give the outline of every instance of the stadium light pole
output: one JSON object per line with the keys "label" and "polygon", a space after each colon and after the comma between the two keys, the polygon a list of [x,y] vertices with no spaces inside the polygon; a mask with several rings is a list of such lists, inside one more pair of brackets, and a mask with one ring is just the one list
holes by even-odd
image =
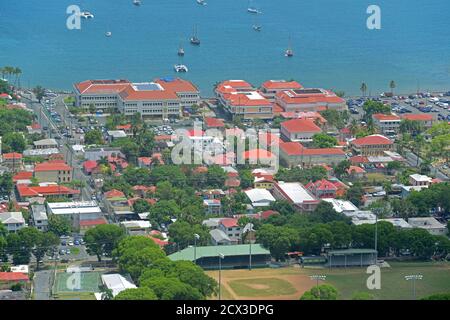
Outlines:
{"label": "stadium light pole", "polygon": [[310,276],[311,280],[316,280],[316,287],[319,295],[319,299],[320,297],[319,280],[325,281],[326,279],[326,275],[314,275]]}
{"label": "stadium light pole", "polygon": [[416,280],[421,280],[423,279],[423,275],[417,274],[415,275],[411,275],[405,276],[405,280],[409,281],[412,280],[412,289],[413,299],[416,300]]}
{"label": "stadium light pole", "polygon": [[219,300],[221,300],[221,268],[222,270],[221,260],[225,258],[224,254],[220,253],[219,252],[218,258],[219,256],[219,296]]}
{"label": "stadium light pole", "polygon": [[197,264],[196,259],[196,254],[197,240],[201,238],[200,237],[196,232],[194,235],[194,263]]}

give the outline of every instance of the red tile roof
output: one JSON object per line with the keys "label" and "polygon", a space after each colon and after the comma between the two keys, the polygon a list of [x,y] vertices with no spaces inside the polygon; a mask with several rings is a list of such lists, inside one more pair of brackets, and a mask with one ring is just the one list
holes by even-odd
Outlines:
{"label": "red tile roof", "polygon": [[317,190],[324,191],[331,190],[336,191],[337,189],[337,187],[331,182],[325,179],[323,179],[315,182],[311,182],[306,185],[306,189],[307,187],[309,189],[313,187]]}
{"label": "red tile roof", "polygon": [[393,144],[393,141],[384,136],[376,134],[377,135],[372,135],[357,139],[351,141],[351,144],[358,146],[371,145],[389,145]]}
{"label": "red tile roof", "polygon": [[154,242],[160,247],[162,248],[170,243],[166,240],[162,240],[158,238],[154,237],[150,235],[146,236],[151,239]]}
{"label": "red tile roof", "polygon": [[390,114],[390,115],[378,113],[379,114],[373,114],[373,116],[372,117],[380,121],[389,121],[400,120],[400,117],[396,115]]}
{"label": "red tile roof", "polygon": [[338,148],[325,148],[313,149],[305,148],[304,153],[304,155],[345,155],[345,152]]}
{"label": "red tile roof", "polygon": [[250,98],[248,94],[244,93],[236,93],[238,92],[231,93],[227,93],[223,95],[224,99],[227,100],[228,104],[234,106],[250,107],[253,106],[272,106],[272,103],[261,95],[260,93],[256,91],[252,91],[252,95]]}
{"label": "red tile roof", "polygon": [[127,124],[123,125],[118,125],[116,126],[116,130],[129,130],[133,127],[132,126],[131,124]]}
{"label": "red tile roof", "polygon": [[229,80],[221,82],[218,86],[217,85],[216,91],[223,94],[226,93],[235,92],[238,90],[251,90],[253,89],[252,85],[247,82],[243,80]]}
{"label": "red tile roof", "polygon": [[275,215],[279,215],[279,212],[272,210],[268,210],[260,213],[260,218],[264,220],[269,218],[271,216]]}
{"label": "red tile roof", "polygon": [[28,281],[29,279],[28,275],[24,273],[18,272],[0,272],[0,282],[3,281],[7,282],[12,281]]}
{"label": "red tile roof", "polygon": [[104,193],[105,198],[125,198],[125,194],[121,191],[116,189],[113,189],[109,191]]}
{"label": "red tile roof", "polygon": [[345,151],[344,153],[341,149],[335,148],[328,148],[314,149],[304,148],[300,143],[296,142],[281,142],[280,145],[280,149],[284,151],[286,154],[290,156],[295,155],[302,155],[306,156],[311,155],[345,155]]}
{"label": "red tile roof", "polygon": [[238,219],[230,218],[225,218],[221,220],[220,221],[220,225],[221,223],[224,227],[229,228],[235,227],[239,226],[238,221]]}
{"label": "red tile roof", "polygon": [[207,117],[205,119],[205,125],[210,128],[223,128],[225,125],[223,120],[215,118]]}
{"label": "red tile roof", "polygon": [[296,142],[281,142],[280,145],[280,149],[284,151],[287,155],[301,155],[303,150],[305,149],[300,143]]}
{"label": "red tile roof", "polygon": [[36,164],[34,170],[35,172],[54,171],[70,171],[73,169],[63,161],[59,160],[53,160],[55,161],[50,161]]}
{"label": "red tile roof", "polygon": [[15,160],[19,160],[23,158],[23,155],[21,153],[17,153],[13,152],[14,153],[5,153],[2,155],[3,159],[12,160],[17,159]]}
{"label": "red tile roof", "polygon": [[106,220],[103,218],[98,218],[100,219],[85,220],[81,220],[79,223],[80,227],[87,227],[101,225],[107,224]]}
{"label": "red tile roof", "polygon": [[15,182],[19,180],[28,180],[32,178],[33,176],[33,172],[27,171],[23,171],[16,173],[13,177],[13,181]]}
{"label": "red tile roof", "polygon": [[364,163],[368,163],[369,161],[367,157],[358,155],[356,156],[351,157],[348,159],[351,163],[355,164]]}
{"label": "red tile roof", "polygon": [[349,174],[356,173],[366,173],[366,171],[362,168],[358,166],[351,166],[347,169],[347,173]]}
{"label": "red tile roof", "polygon": [[83,163],[83,167],[85,171],[89,172],[96,168],[98,164],[97,165],[97,161],[93,160],[88,160]]}
{"label": "red tile roof", "polygon": [[268,89],[300,89],[304,87],[299,83],[295,81],[274,80],[268,80],[262,84],[262,87]]}
{"label": "red tile roof", "polygon": [[79,194],[81,191],[69,188],[65,186],[58,185],[40,186],[30,187],[26,185],[17,185],[17,189],[20,197],[29,197],[38,196],[43,195],[41,196],[62,195],[70,195]]}
{"label": "red tile roof", "polygon": [[160,136],[156,136],[155,135],[154,140],[158,142],[163,141],[171,141],[172,139],[172,135],[162,135]]}
{"label": "red tile roof", "polygon": [[178,93],[183,93],[187,92],[194,93],[199,92],[199,90],[194,84],[189,81],[178,78],[177,78],[170,81],[166,81],[163,79],[159,79],[155,80],[155,83],[157,83],[161,85],[164,89],[168,91],[172,91]]}
{"label": "red tile roof", "polygon": [[75,86],[80,93],[85,94],[101,94],[114,93],[118,93],[126,88],[130,86],[131,83],[127,80],[88,80],[83,82],[75,84]]}
{"label": "red tile roof", "polygon": [[264,159],[272,159],[274,158],[274,154],[269,151],[262,149],[252,149],[254,150],[245,151],[243,155],[244,160],[253,159],[253,160]]}
{"label": "red tile roof", "polygon": [[130,101],[153,100],[177,100],[178,96],[175,92],[167,90],[144,90],[136,91],[131,85],[120,92],[119,94],[122,99],[126,101]]}
{"label": "red tile roof", "polygon": [[283,128],[290,133],[299,133],[308,132],[306,133],[315,132],[322,132],[321,128],[317,126],[314,122],[314,121],[307,119],[293,119],[281,123],[282,128]]}
{"label": "red tile roof", "polygon": [[279,92],[276,96],[277,100],[280,100],[287,104],[318,104],[337,103],[341,104],[346,103],[344,99],[337,96],[332,92],[327,90],[319,89],[321,93],[310,93],[306,90],[312,90],[310,89],[306,89],[303,92],[301,88],[299,91],[287,90]]}
{"label": "red tile roof", "polygon": [[401,116],[403,117],[402,118],[407,120],[416,121],[431,121],[433,120],[433,116],[428,114],[405,114]]}

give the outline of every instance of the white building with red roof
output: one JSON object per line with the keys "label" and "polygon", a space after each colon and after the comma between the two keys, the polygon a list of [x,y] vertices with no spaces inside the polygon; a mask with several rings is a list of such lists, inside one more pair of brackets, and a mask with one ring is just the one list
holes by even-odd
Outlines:
{"label": "white building with red roof", "polygon": [[40,182],[48,182],[67,183],[72,180],[72,167],[65,163],[64,160],[55,160],[36,164],[34,170],[34,177]]}
{"label": "white building with red roof", "polygon": [[424,126],[426,128],[431,128],[431,125],[432,127],[434,121],[433,116],[429,114],[425,114],[421,113],[422,114],[405,114],[400,117],[404,120],[417,121],[421,122]]}
{"label": "white building with red roof", "polygon": [[371,115],[374,121],[374,124],[380,129],[382,133],[386,133],[390,131],[393,132],[391,131],[397,132],[399,129],[401,121],[400,117],[394,114],[384,114],[379,113]]}
{"label": "white building with red roof", "polygon": [[314,121],[307,119],[293,119],[281,123],[281,134],[285,137],[291,141],[298,142],[304,142],[302,143],[312,142],[312,137],[316,134],[322,132],[321,128],[314,123]]}
{"label": "white building with red roof", "polygon": [[384,155],[386,151],[393,151],[394,147],[393,141],[386,137],[382,135],[378,134],[368,136],[352,140],[350,143],[353,149],[357,154],[365,156],[377,156]]}
{"label": "white building with red roof", "polygon": [[98,110],[117,109],[126,115],[131,115],[138,112],[145,118],[179,116],[183,107],[189,107],[200,102],[200,93],[198,89],[195,85],[188,81],[177,78],[163,78],[158,79],[153,82],[137,83],[133,83],[127,80],[89,80],[79,83],[74,84],[74,90],[77,107],[88,108],[92,103]]}
{"label": "white building with red roof", "polygon": [[276,94],[282,91],[287,90],[302,89],[303,87],[301,84],[295,81],[277,80],[268,80],[262,84],[260,89],[263,96],[272,101],[272,102],[276,100],[275,99]]}
{"label": "white building with red roof", "polygon": [[318,88],[300,88],[302,89],[284,90],[277,93],[275,99],[275,103],[285,111],[283,112],[293,112],[316,111],[321,111],[329,109],[340,110],[344,110],[347,108],[345,99],[339,97],[331,91]]}
{"label": "white building with red roof", "polygon": [[339,148],[306,148],[301,144],[297,142],[281,142],[279,150],[280,159],[283,164],[289,167],[299,166],[304,167],[310,167],[323,164],[330,165],[335,165],[346,159],[346,153]]}
{"label": "white building with red roof", "polygon": [[274,184],[273,193],[274,197],[279,200],[285,200],[289,202],[296,207],[299,211],[312,211],[316,208],[320,201],[304,187],[301,183],[295,182],[288,183],[279,181],[279,182]]}
{"label": "white building with red roof", "polygon": [[216,85],[215,93],[219,101],[222,105],[233,117],[238,116],[242,117],[244,119],[273,119],[273,103],[265,97],[257,90],[252,87],[248,82],[241,80],[228,80]]}

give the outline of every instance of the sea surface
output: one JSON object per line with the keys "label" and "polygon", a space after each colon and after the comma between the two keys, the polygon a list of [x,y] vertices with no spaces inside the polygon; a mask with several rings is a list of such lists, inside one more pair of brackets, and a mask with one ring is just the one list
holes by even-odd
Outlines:
{"label": "sea surface", "polygon": [[[142,0],[142,6],[134,6],[130,0],[0,0],[0,66],[8,65],[17,66],[23,70],[22,85],[33,86],[38,84],[55,89],[71,89],[74,82],[89,79],[126,78],[132,81],[149,81],[158,77],[175,76],[172,65],[182,62],[190,68],[188,74],[177,74],[196,83],[205,97],[211,95],[214,83],[226,79],[245,79],[256,85],[268,79],[295,79],[308,87],[317,86],[344,91],[348,94],[358,94],[361,83],[365,81],[371,94],[387,91],[390,80],[395,80],[398,92],[413,92],[419,90],[450,90],[450,0],[254,0],[251,4],[263,12],[256,17],[247,12],[248,0],[207,0],[207,6],[199,6],[195,0]],[[96,16],[91,20],[82,20],[81,30],[66,29],[67,7],[75,3]],[[371,3],[381,7],[381,30],[370,30],[366,28],[367,8]],[[195,24],[202,44],[197,48],[188,43]],[[290,42],[295,54],[293,58],[284,57],[284,53]],[[176,55],[180,42],[187,53],[182,60]],[[252,27],[255,23],[262,24],[262,32],[255,32]],[[113,32],[111,37],[104,36],[107,31]]]}

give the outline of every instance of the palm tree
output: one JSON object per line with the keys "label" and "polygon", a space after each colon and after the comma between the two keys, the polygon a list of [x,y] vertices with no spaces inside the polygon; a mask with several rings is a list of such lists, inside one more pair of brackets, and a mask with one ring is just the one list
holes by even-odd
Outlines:
{"label": "palm tree", "polygon": [[356,119],[352,119],[351,123],[349,128],[352,135],[355,135],[357,133],[358,129],[358,123]]}
{"label": "palm tree", "polygon": [[5,67],[0,67],[0,72],[2,76],[2,79],[5,79],[6,70]]}
{"label": "palm tree", "polygon": [[17,85],[20,89],[20,77],[22,73],[22,70],[20,68],[16,67],[15,69],[14,67],[14,73],[13,73],[16,77],[14,83],[16,87]]}
{"label": "palm tree", "polygon": [[391,90],[391,91],[392,96],[395,88],[396,88],[396,84],[394,80],[391,80],[389,86]]}
{"label": "palm tree", "polygon": [[365,96],[367,91],[367,86],[365,82],[364,81],[361,85],[360,90],[362,92],[363,96]]}

